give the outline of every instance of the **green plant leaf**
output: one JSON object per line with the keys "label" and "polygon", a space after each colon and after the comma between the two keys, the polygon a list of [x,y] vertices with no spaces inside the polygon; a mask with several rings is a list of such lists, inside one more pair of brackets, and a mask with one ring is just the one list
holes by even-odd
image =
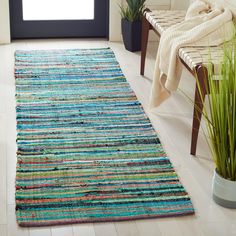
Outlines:
{"label": "green plant leaf", "polygon": [[[213,68],[209,65],[208,72],[208,104],[204,103],[203,115],[206,121],[208,134],[207,136],[215,163],[217,172],[224,178],[232,181],[236,181],[236,41],[234,40],[229,43],[226,43],[224,47],[224,57],[221,63],[221,71],[218,83],[215,80],[213,74]],[[201,96],[203,101],[203,96]]]}
{"label": "green plant leaf", "polygon": [[122,19],[125,19],[132,22],[134,21],[141,20],[145,6],[145,4],[146,0],[126,0],[126,5],[120,5],[120,12]]}

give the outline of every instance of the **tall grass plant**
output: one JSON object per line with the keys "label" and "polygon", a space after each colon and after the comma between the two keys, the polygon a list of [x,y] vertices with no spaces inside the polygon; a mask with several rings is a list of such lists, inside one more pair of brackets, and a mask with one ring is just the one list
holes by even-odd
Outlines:
{"label": "tall grass plant", "polygon": [[203,115],[206,119],[207,128],[208,134],[208,139],[214,161],[216,165],[216,170],[219,175],[224,178],[232,181],[236,181],[236,41],[225,44],[224,49],[224,55],[223,60],[221,64],[221,71],[220,76],[218,84],[214,78],[212,66],[208,68],[209,77],[207,89],[208,89],[210,93],[207,104],[204,105]]}

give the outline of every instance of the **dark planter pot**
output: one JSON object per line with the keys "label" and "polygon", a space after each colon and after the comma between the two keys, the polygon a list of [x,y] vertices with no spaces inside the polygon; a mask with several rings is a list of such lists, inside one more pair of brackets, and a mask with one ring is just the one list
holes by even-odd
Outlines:
{"label": "dark planter pot", "polygon": [[123,40],[125,47],[127,50],[133,52],[142,50],[141,49],[141,21],[136,21],[132,22],[125,20],[127,19],[122,19],[121,23]]}

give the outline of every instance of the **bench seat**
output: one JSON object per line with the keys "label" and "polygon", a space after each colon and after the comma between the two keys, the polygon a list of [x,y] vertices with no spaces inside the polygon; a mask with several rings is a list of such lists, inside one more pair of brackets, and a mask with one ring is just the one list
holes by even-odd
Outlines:
{"label": "bench seat", "polygon": [[[195,90],[194,107],[193,117],[192,132],[191,146],[190,153],[195,156],[196,153],[197,141],[202,113],[203,106],[202,97],[203,95],[204,99],[208,91],[207,89],[208,73],[207,69],[210,61],[213,67],[213,72],[216,76],[220,71],[220,66],[219,64],[223,58],[223,47],[219,46],[203,47],[191,45],[191,46],[184,47],[180,48],[179,53],[179,57],[182,63],[192,74],[198,81],[199,86],[196,86]],[[142,22],[142,38],[141,57],[141,61],[140,74],[144,75],[145,62],[147,47],[149,30],[154,30],[160,37],[167,28],[184,21],[185,16],[186,12],[184,11],[161,10],[151,11],[147,9],[144,14]]]}
{"label": "bench seat", "polygon": [[[219,69],[219,63],[223,56],[223,47],[218,46],[204,47],[196,46],[192,45],[191,47],[184,47],[179,50],[179,56],[182,60],[191,70],[195,70],[196,66],[200,64],[208,65],[210,59],[213,64],[213,68],[214,74],[219,74],[220,70]],[[168,28],[183,21],[185,17],[186,11],[168,10],[156,10],[154,11],[147,11],[145,16],[147,20],[152,26],[155,31],[160,35]],[[211,58],[208,56],[211,55]]]}
{"label": "bench seat", "polygon": [[193,46],[189,47],[184,47],[179,49],[179,56],[182,61],[188,66],[188,68],[194,71],[197,66],[201,64],[208,68],[209,62],[210,60],[213,67],[213,71],[214,75],[218,75],[220,72],[220,64],[219,64],[222,60],[223,59],[224,51],[223,46],[212,46],[208,47]]}
{"label": "bench seat", "polygon": [[152,26],[160,35],[168,28],[174,25],[183,21],[185,17],[186,11],[180,11],[162,10],[155,10],[153,11],[146,11],[145,16],[148,21]]}

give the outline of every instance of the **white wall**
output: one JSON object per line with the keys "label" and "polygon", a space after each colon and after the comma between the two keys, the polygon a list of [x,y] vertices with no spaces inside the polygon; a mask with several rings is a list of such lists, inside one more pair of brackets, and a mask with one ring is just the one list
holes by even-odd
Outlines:
{"label": "white wall", "polygon": [[146,2],[146,6],[150,9],[152,10],[153,9],[166,10],[170,9],[171,4],[171,0],[147,0]]}
{"label": "white wall", "polygon": [[8,0],[0,0],[0,44],[9,43],[10,41],[10,30],[9,13],[9,7]]}
{"label": "white wall", "polygon": [[[119,5],[125,2],[125,0],[110,0],[110,32],[109,37],[110,41],[121,41],[121,22]],[[145,5],[151,9],[170,9],[171,5],[171,0],[147,0],[147,4]],[[153,36],[150,37],[153,38]],[[180,1],[182,0],[178,0]]]}
{"label": "white wall", "polygon": [[171,9],[177,9],[175,10],[182,9],[180,10],[184,9],[187,9],[191,1],[192,0],[171,0]]}
{"label": "white wall", "polygon": [[[110,41],[120,41],[121,39],[120,18],[120,14],[119,5],[123,0],[110,0],[110,36],[109,34]],[[0,44],[3,43],[9,43],[10,41],[10,34],[9,13],[9,9],[8,0],[0,0]],[[151,9],[183,9],[187,7],[189,0],[147,0],[147,6]]]}
{"label": "white wall", "polygon": [[109,40],[112,41],[120,41],[121,39],[121,21],[119,5],[122,3],[122,0],[110,0],[110,11],[109,34]]}
{"label": "white wall", "polygon": [[[120,12],[119,8],[119,4],[120,4],[126,0],[110,0],[110,36],[109,34],[110,41],[120,41],[121,39],[120,16],[119,12]],[[187,9],[190,0],[147,0],[146,4],[148,8],[153,9],[161,9],[165,10],[172,9]],[[156,35],[152,34],[150,36],[150,40],[156,40]]]}

